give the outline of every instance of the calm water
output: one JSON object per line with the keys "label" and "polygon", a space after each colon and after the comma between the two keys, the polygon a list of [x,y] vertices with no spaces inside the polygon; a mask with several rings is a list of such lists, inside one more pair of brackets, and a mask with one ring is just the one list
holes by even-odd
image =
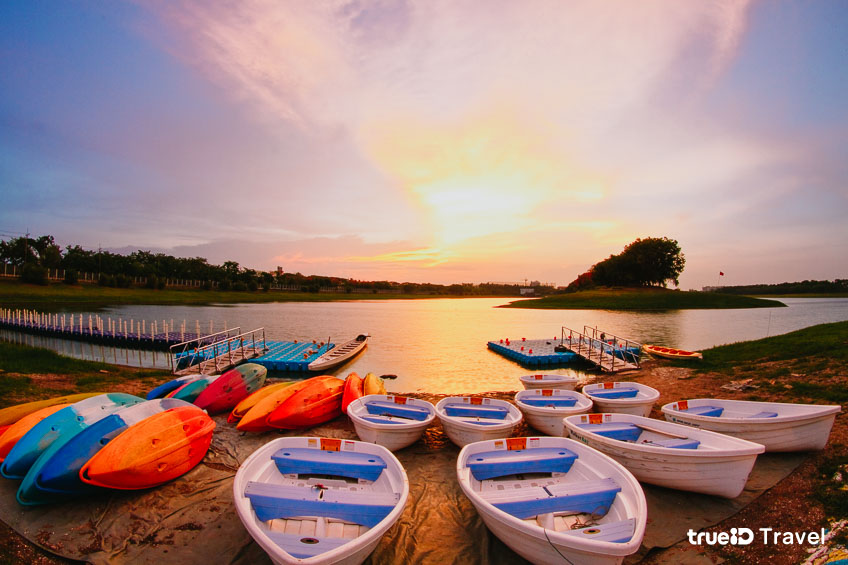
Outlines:
{"label": "calm water", "polygon": [[[826,299],[781,299],[788,308],[727,310],[687,310],[663,312],[623,312],[592,310],[535,310],[495,308],[505,299],[456,299],[257,304],[179,307],[167,306],[126,306],[98,312],[103,317],[156,321],[160,327],[163,320],[179,325],[185,319],[188,331],[193,331],[197,322],[205,332],[212,323],[215,330],[239,326],[245,331],[264,326],[268,340],[311,340],[343,342],[363,332],[372,334],[364,354],[334,372],[343,376],[350,372],[398,375],[398,379],[386,381],[388,390],[400,392],[422,391],[450,393],[521,389],[516,377],[530,372],[486,349],[486,341],[502,339],[535,339],[559,337],[562,325],[581,331],[584,325],[595,326],[610,333],[645,343],[658,343],[689,349],[701,349],[717,345],[775,335],[822,323],[848,320],[848,298]],[[6,339],[45,345],[71,356],[147,366],[167,366],[166,356],[56,340],[38,342],[37,338],[6,333]],[[554,369],[555,373],[582,374],[569,369]]]}

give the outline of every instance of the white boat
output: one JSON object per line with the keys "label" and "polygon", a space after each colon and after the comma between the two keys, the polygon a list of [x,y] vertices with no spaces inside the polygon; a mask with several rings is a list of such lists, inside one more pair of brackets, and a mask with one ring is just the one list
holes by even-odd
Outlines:
{"label": "white boat", "polygon": [[357,337],[326,352],[308,364],[307,368],[311,371],[323,371],[331,369],[344,363],[361,352],[366,347],[367,343],[368,335],[360,334]]}
{"label": "white boat", "polygon": [[554,389],[534,389],[530,390],[519,391],[515,396],[516,405],[522,413],[528,424],[540,432],[553,436],[565,436],[563,426],[563,417],[586,413],[590,411],[593,405],[591,400],[578,392],[570,390]]}
{"label": "white boat", "polygon": [[338,564],[353,565],[361,563],[371,554],[383,536],[402,514],[409,492],[407,475],[397,458],[384,447],[359,441],[309,437],[285,437],[271,441],[253,453],[240,467],[234,479],[234,496],[237,513],[248,532],[276,564]]}
{"label": "white boat", "polygon": [[658,391],[646,385],[634,382],[605,382],[586,385],[582,388],[582,393],[592,400],[596,411],[608,413],[624,413],[648,417],[653,405],[660,395]]}
{"label": "white boat", "polygon": [[435,408],[431,403],[424,400],[394,395],[366,395],[355,400],[348,406],[347,413],[353,423],[358,437],[363,441],[384,446],[392,452],[411,445],[419,439],[423,432],[434,420],[436,416]]}
{"label": "white boat", "polygon": [[446,434],[457,446],[462,447],[472,442],[508,437],[522,420],[522,413],[512,404],[503,400],[489,398],[464,396],[466,397],[447,397],[439,401],[436,405],[435,410]]}
{"label": "white boat", "polygon": [[608,565],[620,563],[640,548],[647,521],[647,506],[642,488],[630,472],[609,457],[573,440],[560,437],[532,437],[483,441],[467,445],[459,452],[457,471],[460,486],[490,531],[520,556],[536,564]]}
{"label": "white boat", "polygon": [[521,376],[520,380],[526,390],[537,389],[557,389],[574,390],[579,380],[577,377],[567,375],[551,374],[534,374],[530,375]]}
{"label": "white boat", "polygon": [[768,452],[778,452],[820,450],[825,447],[836,416],[842,410],[840,405],[820,405],[709,399],[693,399],[665,404],[661,410],[668,421],[722,433],[762,444]]}
{"label": "white boat", "polygon": [[611,457],[626,467],[639,481],[665,487],[731,498],[737,497],[744,488],[757,456],[766,450],[762,445],[712,432],[629,414],[607,414],[572,415],[563,420],[569,436]]}

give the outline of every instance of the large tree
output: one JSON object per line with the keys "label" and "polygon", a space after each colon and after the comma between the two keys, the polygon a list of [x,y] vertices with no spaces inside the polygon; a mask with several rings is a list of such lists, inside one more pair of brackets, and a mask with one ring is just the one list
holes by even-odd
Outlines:
{"label": "large tree", "polygon": [[670,280],[676,287],[679,283],[679,277],[685,265],[685,259],[677,241],[666,237],[638,239],[626,246],[622,252],[593,265],[591,269],[569,285],[571,289],[585,288],[589,286],[666,286]]}

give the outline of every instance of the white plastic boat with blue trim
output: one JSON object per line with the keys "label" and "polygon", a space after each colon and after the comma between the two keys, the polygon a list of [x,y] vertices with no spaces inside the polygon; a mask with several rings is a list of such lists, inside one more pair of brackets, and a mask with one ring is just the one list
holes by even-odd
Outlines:
{"label": "white plastic boat with blue trim", "polygon": [[632,474],[611,458],[574,440],[558,437],[521,437],[471,443],[462,449],[457,460],[457,473],[460,486],[490,531],[517,553],[533,563],[544,564],[603,565],[620,563],[640,548],[647,521],[647,506],[642,488]]}
{"label": "white plastic boat with blue trim", "polygon": [[233,487],[236,510],[247,531],[276,564],[328,565],[333,564],[355,565],[363,562],[401,515],[409,494],[408,478],[401,464],[390,451],[379,445],[350,440],[309,437],[285,437],[271,441],[253,453],[241,466],[236,474]]}
{"label": "white plastic boat with blue trim", "polygon": [[644,384],[633,382],[605,382],[586,385],[582,388],[582,393],[592,400],[596,412],[613,413],[625,413],[648,417],[653,406],[660,395],[659,391]]}
{"label": "white plastic boat with blue trim", "polygon": [[540,432],[553,436],[567,437],[563,428],[563,418],[570,416],[589,412],[593,407],[592,401],[580,393],[572,390],[554,389],[533,389],[520,391],[515,396],[515,402],[529,425]]}
{"label": "white plastic boat with blue trim", "polygon": [[577,377],[569,375],[551,374],[533,374],[519,377],[519,379],[526,390],[535,389],[558,389],[573,390],[580,380]]}
{"label": "white plastic boat with blue trim", "polygon": [[434,421],[436,416],[435,408],[429,401],[396,395],[382,395],[377,394],[360,397],[348,405],[347,413],[353,423],[358,437],[363,441],[384,446],[392,452],[411,445],[418,440],[426,428]]}
{"label": "white plastic boat with blue trim", "polygon": [[522,414],[516,406],[509,402],[503,400],[473,396],[447,397],[442,399],[435,406],[436,413],[446,434],[457,446],[461,447],[474,442],[492,439],[505,438],[511,435],[514,429],[522,421]]}
{"label": "white plastic boat with blue trim", "polygon": [[611,457],[626,467],[639,481],[664,487],[730,498],[735,498],[742,492],[758,455],[766,450],[760,444],[712,432],[629,414],[607,414],[572,415],[563,420],[569,436]]}

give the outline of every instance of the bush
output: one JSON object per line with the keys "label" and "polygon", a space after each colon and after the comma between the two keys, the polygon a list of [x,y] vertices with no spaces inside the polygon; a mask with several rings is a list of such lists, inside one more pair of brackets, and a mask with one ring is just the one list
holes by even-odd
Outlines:
{"label": "bush", "polygon": [[147,277],[146,284],[146,288],[151,289],[156,289],[158,286],[159,280],[157,276],[153,274],[152,274]]}
{"label": "bush", "polygon": [[226,279],[223,280],[219,282],[219,287],[218,287],[220,291],[228,291],[232,288],[232,284],[230,280]]}
{"label": "bush", "polygon": [[115,286],[115,276],[104,274],[99,277],[98,283],[100,286],[113,287]]}
{"label": "bush", "polygon": [[232,289],[235,291],[246,291],[247,289],[247,285],[241,281],[237,281],[232,285]]}
{"label": "bush", "polygon": [[48,285],[48,273],[47,268],[35,264],[29,263],[22,268],[21,280],[26,283],[41,285]]}
{"label": "bush", "polygon": [[247,290],[251,291],[252,292],[257,290],[258,288],[257,282],[254,280],[252,280],[247,283]]}
{"label": "bush", "polygon": [[78,284],[78,272],[73,269],[66,269],[65,272],[63,282],[69,285],[74,285]]}
{"label": "bush", "polygon": [[119,288],[128,288],[132,285],[132,280],[129,276],[122,274],[118,274],[115,278],[115,286]]}
{"label": "bush", "polygon": [[204,280],[201,287],[203,290],[207,290],[207,291],[212,289],[212,282],[208,280]]}

